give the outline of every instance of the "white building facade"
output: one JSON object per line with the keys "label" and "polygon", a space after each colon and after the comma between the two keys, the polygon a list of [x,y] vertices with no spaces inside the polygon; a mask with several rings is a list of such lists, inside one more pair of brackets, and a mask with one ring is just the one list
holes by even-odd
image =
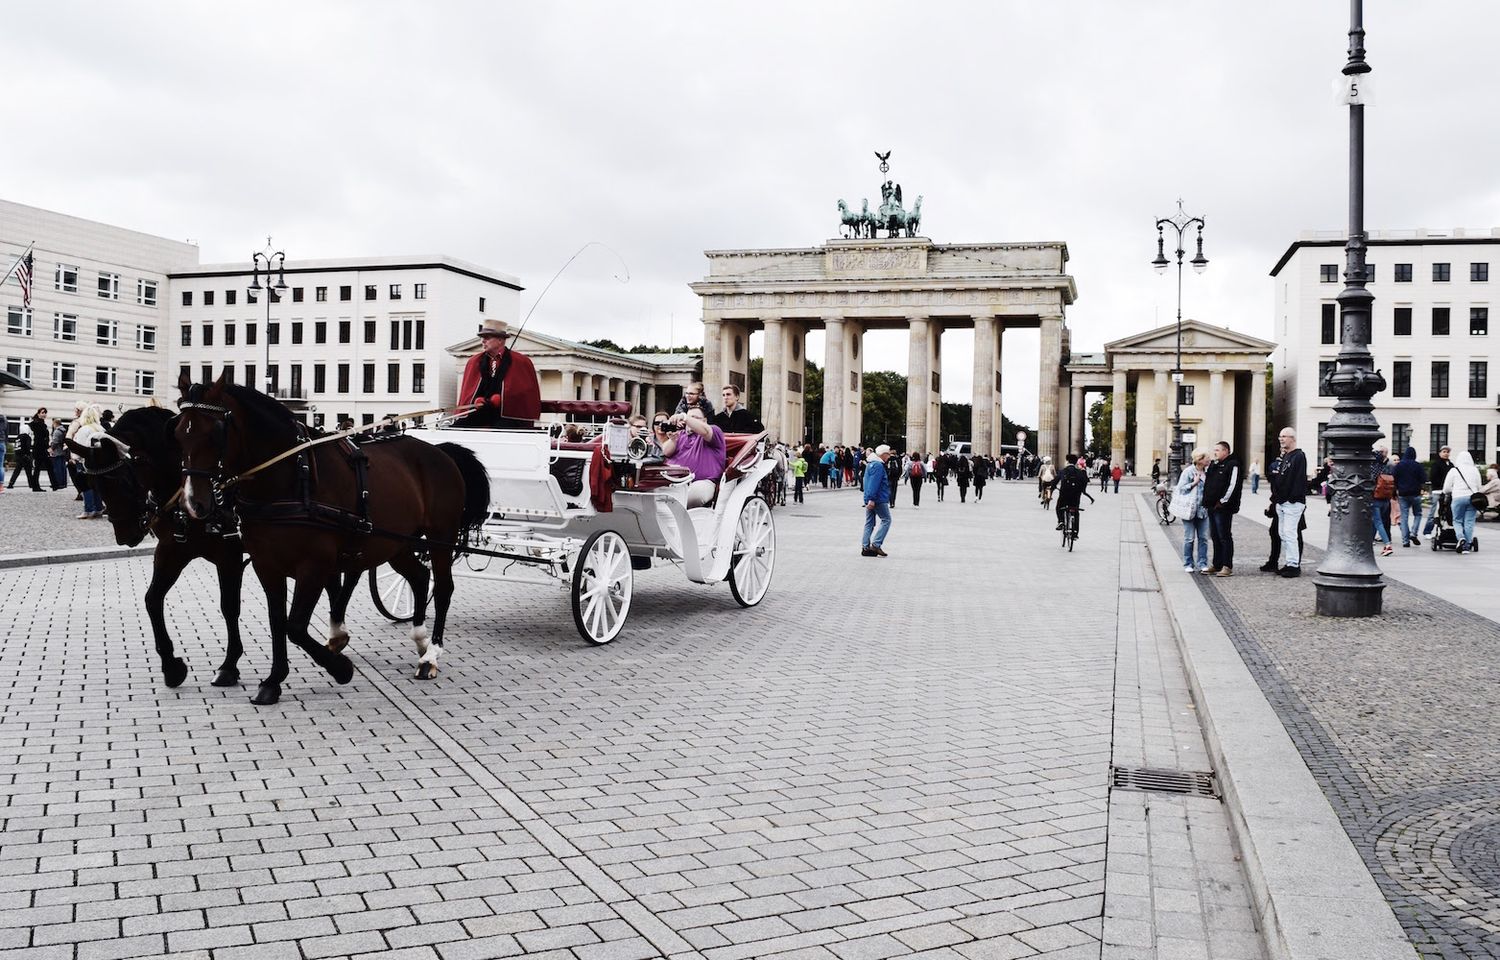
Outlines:
{"label": "white building facade", "polygon": [[[1500,459],[1500,385],[1488,379],[1499,353],[1493,343],[1491,267],[1500,268],[1500,229],[1486,231],[1452,230],[1377,231],[1370,234],[1367,256],[1374,300],[1370,349],[1388,387],[1372,399],[1387,445],[1397,453],[1412,445],[1420,459],[1432,458],[1443,445],[1470,450],[1480,465]],[[1292,424],[1309,456],[1329,453],[1323,435],[1336,403],[1322,382],[1335,365],[1342,338],[1336,297],[1343,288],[1344,236],[1338,232],[1304,233],[1274,265],[1277,350],[1273,354],[1275,429]]]}
{"label": "white building facade", "polygon": [[10,435],[40,407],[47,407],[50,415],[70,419],[78,399],[124,408],[144,405],[154,397],[168,398],[165,376],[168,352],[170,273],[194,268],[200,259],[197,246],[6,201],[0,199],[0,274],[33,243],[34,275],[31,309],[24,308],[21,289],[14,278],[0,288],[0,305],[6,316],[0,332],[0,354],[8,371],[33,384],[33,390],[0,390],[0,409],[7,415]]}

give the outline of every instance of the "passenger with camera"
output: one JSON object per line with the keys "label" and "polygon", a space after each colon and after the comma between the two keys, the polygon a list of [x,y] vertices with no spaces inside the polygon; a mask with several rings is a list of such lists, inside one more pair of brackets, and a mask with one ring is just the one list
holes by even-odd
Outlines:
{"label": "passenger with camera", "polygon": [[723,430],[707,421],[701,409],[692,406],[684,413],[678,413],[669,418],[667,424],[657,429],[657,435],[668,464],[683,467],[692,473],[693,480],[688,489],[687,505],[691,507],[705,505],[713,499],[717,482],[722,476],[727,462],[727,453]]}

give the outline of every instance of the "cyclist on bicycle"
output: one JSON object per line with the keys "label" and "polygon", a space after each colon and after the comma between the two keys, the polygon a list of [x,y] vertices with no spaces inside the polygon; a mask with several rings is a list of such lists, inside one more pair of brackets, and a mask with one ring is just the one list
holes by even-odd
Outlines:
{"label": "cyclist on bicycle", "polygon": [[1066,465],[1052,484],[1057,491],[1056,502],[1057,530],[1062,530],[1066,511],[1070,509],[1076,510],[1079,506],[1081,496],[1087,496],[1092,504],[1095,500],[1088,492],[1089,476],[1085,469],[1077,465],[1075,456],[1069,453]]}
{"label": "cyclist on bicycle", "polygon": [[1051,500],[1051,489],[1057,476],[1056,471],[1052,464],[1050,457],[1043,457],[1038,475],[1039,498],[1045,504]]}

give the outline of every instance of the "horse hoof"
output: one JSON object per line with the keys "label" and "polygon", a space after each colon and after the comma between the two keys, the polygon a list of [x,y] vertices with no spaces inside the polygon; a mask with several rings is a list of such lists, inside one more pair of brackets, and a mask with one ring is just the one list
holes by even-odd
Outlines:
{"label": "horse hoof", "polygon": [[354,668],[352,662],[345,656],[341,654],[334,654],[329,660],[328,671],[339,685],[344,685],[350,682],[354,674]]}
{"label": "horse hoof", "polygon": [[184,681],[188,672],[187,666],[182,659],[174,657],[163,662],[163,672],[165,684],[169,688],[175,688],[181,685]]}
{"label": "horse hoof", "polygon": [[332,632],[329,637],[326,644],[327,649],[333,653],[339,653],[348,645],[350,636],[347,631],[340,629]]}
{"label": "horse hoof", "polygon": [[238,685],[240,679],[240,675],[237,669],[227,668],[221,668],[211,684],[216,687],[228,687]]}
{"label": "horse hoof", "polygon": [[255,696],[250,699],[254,705],[261,706],[274,705],[280,700],[280,688],[279,684],[266,682],[261,683]]}
{"label": "horse hoof", "polygon": [[420,663],[415,677],[420,680],[428,680],[436,677],[437,673],[437,664],[428,662]]}

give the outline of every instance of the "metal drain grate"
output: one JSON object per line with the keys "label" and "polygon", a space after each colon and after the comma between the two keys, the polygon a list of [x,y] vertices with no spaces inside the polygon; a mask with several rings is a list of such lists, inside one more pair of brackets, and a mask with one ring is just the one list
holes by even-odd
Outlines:
{"label": "metal drain grate", "polygon": [[1220,795],[1217,786],[1215,775],[1211,772],[1121,767],[1111,767],[1111,789],[1151,792],[1218,799]]}

